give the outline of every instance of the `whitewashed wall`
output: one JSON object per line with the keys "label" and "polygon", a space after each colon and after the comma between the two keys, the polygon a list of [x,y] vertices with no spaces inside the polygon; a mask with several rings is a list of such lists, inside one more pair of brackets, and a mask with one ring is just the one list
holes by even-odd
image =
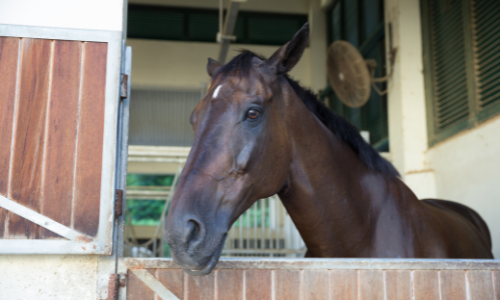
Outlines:
{"label": "whitewashed wall", "polygon": [[[221,45],[214,43],[170,41],[162,41],[135,39],[128,39],[126,44],[133,47],[133,67],[132,86],[150,87],[154,88],[163,87],[185,87],[198,88],[201,82],[208,82],[209,78],[205,70],[208,56],[217,60]],[[290,73],[293,78],[299,80],[301,84],[312,89],[317,92],[326,86],[326,66],[327,28],[326,19],[320,7],[320,0],[250,0],[241,3],[241,10],[250,11],[261,11],[279,13],[287,13],[308,14],[312,31],[309,45],[299,63]],[[219,0],[131,0],[130,3],[141,4],[175,6],[218,9]],[[228,60],[237,54],[236,49],[247,49],[268,57],[279,47],[277,46],[234,44],[230,46]],[[224,0],[224,6],[229,2]]]}
{"label": "whitewashed wall", "polygon": [[493,250],[495,258],[500,259],[500,116],[472,130],[464,132],[438,144],[428,150],[426,157],[435,174],[436,182],[436,197],[457,201],[475,209],[487,222],[493,239]]}
{"label": "whitewashed wall", "polygon": [[0,299],[19,300],[35,299],[40,300],[58,300],[62,299],[81,300],[85,300],[96,299],[97,265],[98,257],[94,256],[29,255],[22,256],[1,256],[0,262]]}
{"label": "whitewashed wall", "polygon": [[87,0],[83,1],[69,0],[2,0],[0,3],[0,23],[4,24],[48,27],[87,29],[118,31],[122,31],[124,0]]}
{"label": "whitewashed wall", "polygon": [[386,25],[391,21],[393,28],[393,42],[398,51],[393,75],[389,82],[388,106],[389,112],[389,129],[391,156],[392,161],[401,174],[403,179],[419,198],[436,198],[460,202],[476,210],[486,221],[490,229],[493,241],[493,255],[500,260],[500,116],[471,130],[463,132],[429,148],[427,134],[427,122],[425,96],[425,87],[423,81],[422,40],[419,2],[414,0],[385,0],[385,10]]}
{"label": "whitewashed wall", "polygon": [[[200,88],[200,83],[209,81],[209,76],[207,75],[206,68],[208,56],[215,59],[219,57],[220,45],[216,43],[188,42],[165,41],[134,39],[127,39],[127,45],[132,47],[133,51],[132,68],[133,72],[132,81],[132,87],[150,87],[154,88],[169,87],[181,87]],[[306,86],[310,86],[310,76],[309,49],[306,49],[304,56],[291,73],[292,77],[299,80]],[[268,46],[235,44],[230,46],[228,60],[239,53],[234,50],[243,49],[247,49],[268,57],[279,47],[277,46]]]}

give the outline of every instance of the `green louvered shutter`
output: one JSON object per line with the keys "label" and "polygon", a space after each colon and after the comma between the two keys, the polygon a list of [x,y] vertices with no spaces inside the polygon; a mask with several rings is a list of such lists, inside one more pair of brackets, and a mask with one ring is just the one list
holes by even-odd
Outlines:
{"label": "green louvered shutter", "polygon": [[476,0],[472,2],[472,19],[474,38],[474,46],[476,70],[477,74],[477,85],[475,107],[478,114],[476,118],[480,121],[500,111],[500,0]]}
{"label": "green louvered shutter", "polygon": [[430,43],[430,78],[432,82],[431,87],[433,101],[432,105],[434,120],[434,133],[439,134],[461,123],[467,122],[470,113],[469,108],[465,45],[464,28],[463,6],[460,0],[451,1],[441,0],[427,0],[428,10],[427,9],[430,33],[429,39]]}
{"label": "green louvered shutter", "polygon": [[471,128],[490,117],[500,112],[500,0],[422,0],[422,24],[423,30],[425,81],[427,104],[429,141],[430,145],[445,139],[466,128]]}

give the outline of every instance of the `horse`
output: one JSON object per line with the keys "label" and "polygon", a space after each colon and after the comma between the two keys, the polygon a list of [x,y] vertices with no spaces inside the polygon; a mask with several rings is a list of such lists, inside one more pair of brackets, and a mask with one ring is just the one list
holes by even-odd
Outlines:
{"label": "horse", "polygon": [[449,201],[432,199],[418,200],[414,193],[404,184],[395,168],[366,142],[355,127],[321,103],[311,91],[302,87],[287,75],[300,59],[308,42],[309,28],[307,22],[291,40],[266,59],[249,51],[243,51],[224,66],[209,58],[207,68],[211,84],[205,97],[197,104],[190,118],[195,134],[194,142],[175,190],[165,224],[164,237],[171,248],[174,260],[189,275],[205,275],[210,273],[218,261],[229,229],[242,213],[258,200],[277,194],[295,224],[307,247],[306,257],[383,258],[492,258],[491,239],[487,225],[475,211],[463,205]]}

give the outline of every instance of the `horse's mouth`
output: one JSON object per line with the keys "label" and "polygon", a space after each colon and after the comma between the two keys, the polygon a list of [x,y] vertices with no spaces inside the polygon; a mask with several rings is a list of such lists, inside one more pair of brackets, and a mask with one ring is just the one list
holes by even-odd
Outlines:
{"label": "horse's mouth", "polygon": [[210,261],[206,266],[201,269],[197,270],[185,268],[183,268],[185,272],[189,275],[198,276],[209,275],[216,265],[220,257],[227,234],[224,234],[219,243]]}

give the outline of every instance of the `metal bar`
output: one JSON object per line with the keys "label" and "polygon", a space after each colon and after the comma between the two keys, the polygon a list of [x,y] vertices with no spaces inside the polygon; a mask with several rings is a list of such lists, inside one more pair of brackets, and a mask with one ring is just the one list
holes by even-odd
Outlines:
{"label": "metal bar", "polygon": [[279,200],[277,199],[277,195],[272,197],[273,201],[274,212],[275,218],[274,222],[275,238],[275,243],[274,248],[279,250],[280,246],[280,231],[281,225],[280,218],[281,220],[280,213],[281,211],[279,205]]}
{"label": "metal bar", "polygon": [[93,239],[84,235],[53,220],[47,217],[24,206],[17,203],[12,200],[0,195],[0,206],[24,218],[49,230],[63,237],[73,241],[84,242],[89,242],[93,241]]}
{"label": "metal bar", "polygon": [[226,249],[222,251],[222,253],[227,254],[253,254],[251,255],[258,254],[303,254],[307,251],[304,249],[271,249],[265,248],[267,249]]}
{"label": "metal bar", "polygon": [[177,163],[185,163],[187,159],[169,158],[149,157],[129,157],[128,160],[130,162],[158,162]]}
{"label": "metal bar", "polygon": [[266,216],[265,212],[266,206],[266,199],[262,199],[258,201],[260,202],[261,215],[261,247],[259,248],[264,249],[265,247],[265,234]]}
{"label": "metal bar", "polygon": [[[147,146],[133,145],[129,145],[129,155],[132,156],[140,156],[138,157],[147,156],[170,157],[181,157],[186,158],[190,151],[191,147],[166,146]],[[169,91],[171,90],[166,90]]]}
{"label": "metal bar", "polygon": [[359,50],[364,58],[365,57],[369,54],[369,53],[378,43],[380,39],[384,37],[385,33],[385,29],[384,24],[382,21],[376,28],[373,32],[364,42],[359,48]]}
{"label": "metal bar", "polygon": [[[222,258],[217,265],[215,269],[314,269],[388,269],[414,270],[452,270],[456,269],[467,270],[496,270],[500,269],[500,260],[472,259],[392,259],[370,258],[365,259],[351,258],[302,258],[296,259],[254,258]],[[151,268],[180,269],[181,268],[170,259],[127,258],[120,260],[130,268],[142,268],[146,269]]]}
{"label": "metal bar", "polygon": [[[128,144],[129,106],[130,102],[131,64],[132,52],[131,47],[126,47],[125,42],[122,43],[122,57],[120,73],[128,81],[120,83],[126,85],[126,90],[115,99],[118,104],[116,147],[115,175],[114,189],[124,191],[126,188],[126,179]],[[113,294],[109,295],[113,290],[108,285],[112,282],[107,280],[112,276],[119,278],[118,258],[123,256],[124,226],[124,214],[126,197],[124,197],[122,203],[120,212],[115,206],[114,212],[118,213],[119,217],[115,216],[113,225],[114,229],[112,232],[113,248],[112,255],[108,256],[99,256],[97,264],[96,293],[104,297],[108,295],[108,299],[112,299]],[[116,286],[114,292],[119,293],[120,286]],[[124,87],[120,85],[115,88],[117,89]]]}
{"label": "metal bar", "polygon": [[170,191],[148,191],[132,190],[128,189],[126,192],[126,196],[128,199],[141,200],[141,199],[146,200],[165,200],[169,199]]}
{"label": "metal bar", "polygon": [[238,248],[243,248],[243,213],[242,215],[237,222],[239,222],[238,226],[239,230],[239,237]]}
{"label": "metal bar", "polygon": [[258,238],[257,230],[258,226],[258,202],[254,203],[253,207],[254,213],[253,211],[254,218],[254,222],[252,227],[254,232],[254,243],[253,248],[256,249],[258,248],[257,242]]}
{"label": "metal bar", "polygon": [[[163,233],[163,231],[165,224],[165,216],[172,199],[178,181],[183,168],[183,163],[179,163],[179,165],[176,173],[173,180],[171,188],[171,191],[164,206],[160,220],[159,225],[155,233],[154,250],[153,252],[155,256],[156,254],[156,239],[158,235],[159,230],[161,229]],[[161,246],[164,250],[165,245],[165,241],[162,234],[160,237]],[[162,252],[162,256],[163,254],[165,252]]]}
{"label": "metal bar", "polygon": [[132,273],[138,278],[161,298],[164,300],[181,300],[177,297],[169,290],[157,279],[148,271],[144,269],[131,269]]}
{"label": "metal bar", "polygon": [[[228,12],[225,19],[224,30],[221,35],[226,37],[228,36],[232,36],[233,34],[239,8],[240,1],[231,0],[229,4]],[[219,58],[219,63],[224,64],[226,60],[228,51],[229,50],[230,40],[226,38],[223,38],[222,41],[220,53]]]}

